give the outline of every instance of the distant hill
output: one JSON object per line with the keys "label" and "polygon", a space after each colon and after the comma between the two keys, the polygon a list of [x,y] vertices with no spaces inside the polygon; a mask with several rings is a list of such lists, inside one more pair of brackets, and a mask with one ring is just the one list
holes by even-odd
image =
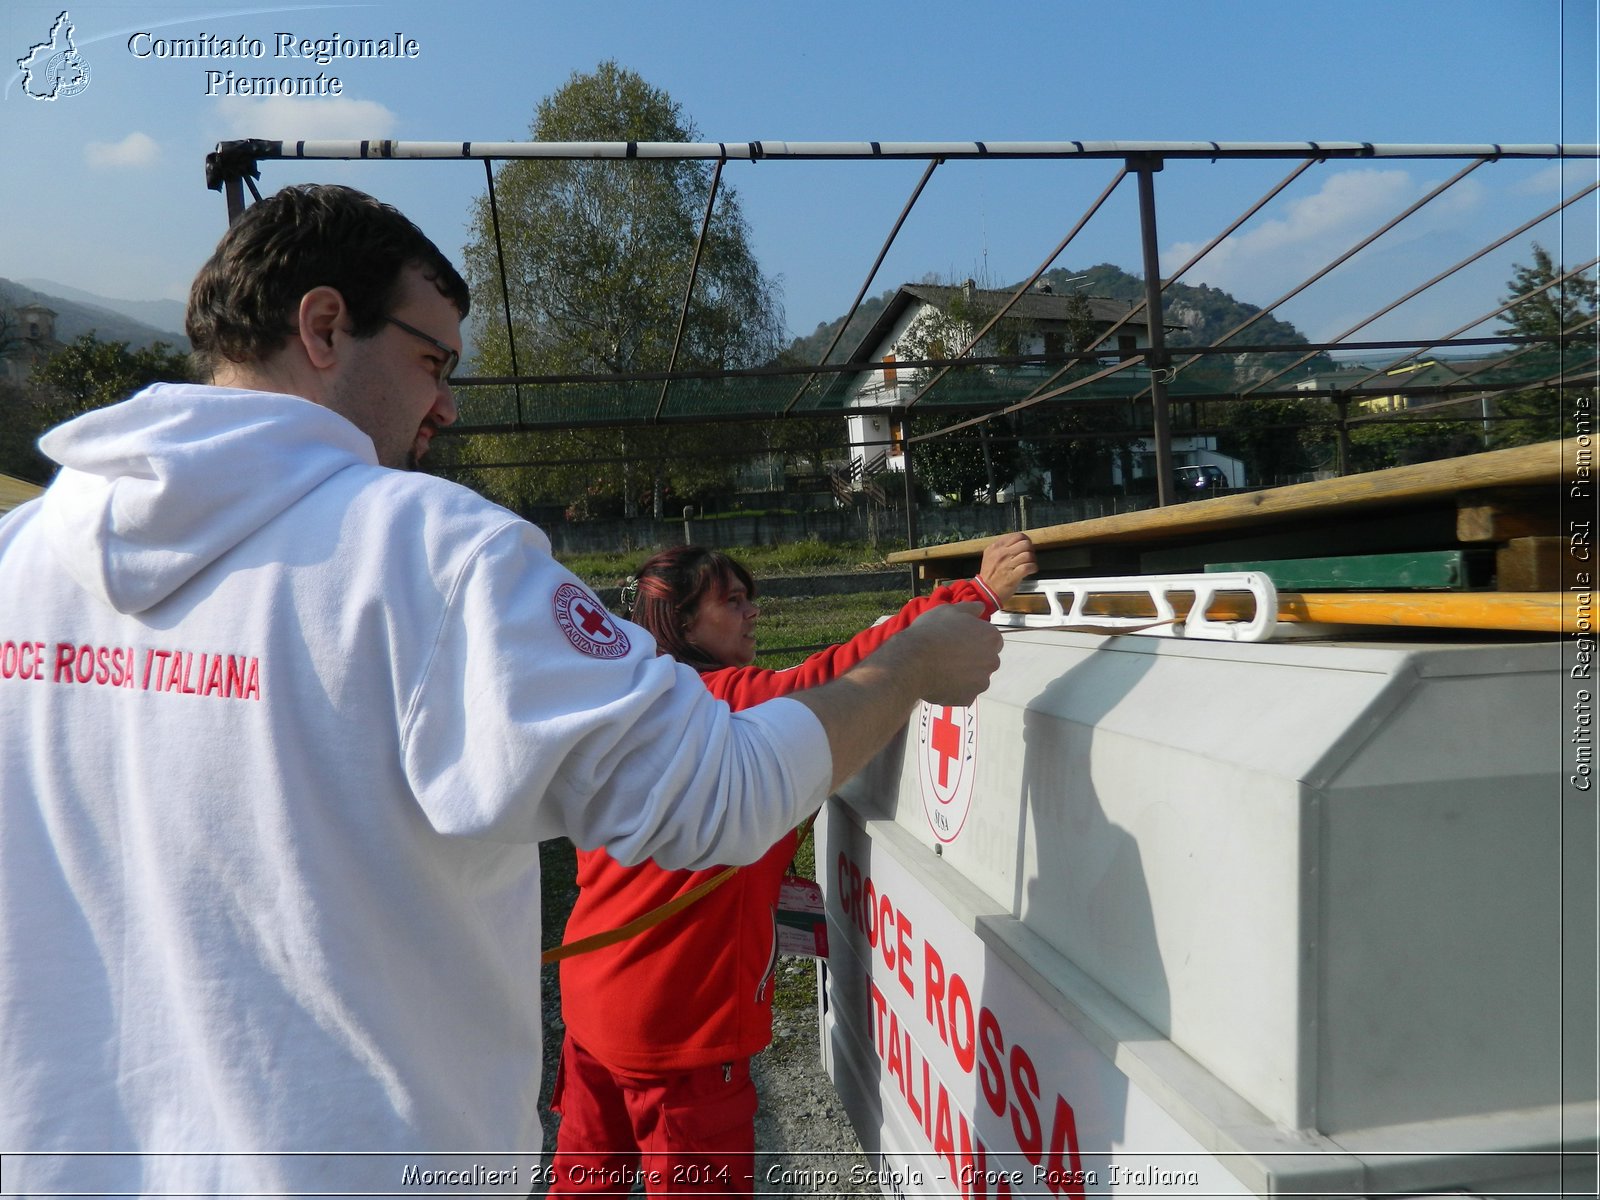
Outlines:
{"label": "distant hill", "polygon": [[[1221,289],[1177,283],[1169,286],[1164,297],[1167,320],[1185,328],[1169,332],[1167,342],[1172,347],[1216,345],[1232,330],[1260,311],[1259,307],[1240,301]],[[1144,280],[1113,265],[1104,263],[1082,270],[1055,268],[1041,277],[1061,295],[1080,289],[1088,296],[1103,297],[1131,304],[1144,300]],[[1267,316],[1258,320],[1235,339],[1238,345],[1306,345],[1306,338],[1292,324]],[[896,289],[864,301],[832,358],[841,362],[891,300]],[[785,357],[800,363],[815,363],[843,321],[843,317],[818,325],[814,333],[794,340],[786,350]],[[1250,369],[1264,372],[1267,363],[1252,363]],[[1015,283],[1000,286],[1000,290],[1014,290]]]}
{"label": "distant hill", "polygon": [[176,301],[133,301],[112,299],[46,280],[15,281],[0,277],[0,302],[9,307],[30,303],[42,303],[57,313],[55,329],[57,340],[69,344],[85,333],[93,333],[100,341],[124,341],[132,349],[144,349],[158,340],[184,352],[190,349],[189,343],[182,331],[184,306]]}
{"label": "distant hill", "polygon": [[[829,361],[841,362],[867,332],[892,299],[897,289],[892,287],[878,296],[865,298]],[[787,361],[805,365],[817,363],[844,321],[843,314],[830,322],[819,323],[812,334],[797,338],[786,348],[782,357]]]}
{"label": "distant hill", "polygon": [[[1193,286],[1179,282],[1168,286],[1163,299],[1168,321],[1185,326],[1182,331],[1168,333],[1168,345],[1176,346],[1218,345],[1226,334],[1262,310],[1210,285]],[[1077,288],[1092,296],[1099,296],[1134,304],[1144,299],[1144,279],[1105,262],[1080,271],[1057,268],[1042,276],[1063,295]],[[1307,339],[1291,324],[1269,316],[1259,319],[1235,339],[1238,344],[1259,345],[1304,345]]]}

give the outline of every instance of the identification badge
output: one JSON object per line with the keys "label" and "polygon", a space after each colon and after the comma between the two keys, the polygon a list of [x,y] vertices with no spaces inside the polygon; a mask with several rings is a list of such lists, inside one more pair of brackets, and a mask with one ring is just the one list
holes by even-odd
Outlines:
{"label": "identification badge", "polygon": [[827,932],[822,891],[816,882],[799,876],[789,875],[784,878],[780,886],[776,916],[778,949],[781,954],[803,957],[826,958],[828,953]]}

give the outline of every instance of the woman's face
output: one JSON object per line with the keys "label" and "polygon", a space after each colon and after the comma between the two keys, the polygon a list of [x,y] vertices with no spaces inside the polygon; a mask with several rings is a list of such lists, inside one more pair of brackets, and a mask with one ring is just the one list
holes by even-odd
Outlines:
{"label": "woman's face", "polygon": [[707,592],[685,628],[686,640],[722,666],[744,666],[752,663],[755,656],[755,624],[760,610],[751,600],[743,584],[736,579],[730,579]]}

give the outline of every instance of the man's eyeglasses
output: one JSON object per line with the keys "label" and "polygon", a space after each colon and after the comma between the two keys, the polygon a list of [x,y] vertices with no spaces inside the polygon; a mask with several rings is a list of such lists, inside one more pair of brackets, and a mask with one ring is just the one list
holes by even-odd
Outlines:
{"label": "man's eyeglasses", "polygon": [[438,378],[444,382],[449,382],[460,361],[460,354],[428,334],[393,316],[383,315],[383,320],[428,343],[437,349],[444,359]]}

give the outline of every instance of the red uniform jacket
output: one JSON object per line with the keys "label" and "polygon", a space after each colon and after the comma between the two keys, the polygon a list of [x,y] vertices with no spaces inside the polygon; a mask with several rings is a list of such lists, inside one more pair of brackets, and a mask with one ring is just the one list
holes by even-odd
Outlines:
{"label": "red uniform jacket", "polygon": [[[764,1048],[771,1040],[772,983],[777,959],[775,913],[779,886],[797,848],[798,836],[792,831],[763,857],[690,906],[631,939],[562,961],[560,970],[563,1017],[572,1037],[611,1070],[658,1075],[744,1058]],[[910,602],[895,616],[782,671],[753,667],[726,668],[701,674],[709,690],[736,710],[828,681],[850,668],[929,608],[943,602],[980,601],[986,616],[998,607],[986,587],[976,581],[958,581]],[[601,850],[577,852],[579,895],[563,935],[567,942],[618,927],[692,889],[722,869],[666,870],[651,862],[626,868]]]}

